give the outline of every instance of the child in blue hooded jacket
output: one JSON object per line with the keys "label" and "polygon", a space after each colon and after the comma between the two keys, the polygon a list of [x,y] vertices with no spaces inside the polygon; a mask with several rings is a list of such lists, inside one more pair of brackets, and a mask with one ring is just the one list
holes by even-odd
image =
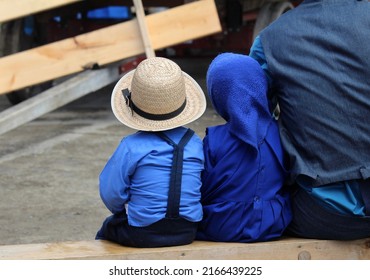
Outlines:
{"label": "child in blue hooded jacket", "polygon": [[281,236],[291,220],[290,199],[283,186],[287,173],[284,166],[283,152],[280,141],[277,122],[270,111],[267,95],[267,81],[264,73],[258,62],[246,55],[230,53],[224,53],[217,56],[211,63],[207,73],[207,83],[208,93],[214,108],[225,120],[225,124],[207,128],[204,140],[205,168],[202,175],[201,200],[203,207],[203,219],[198,228],[197,239],[228,242],[248,242],[265,241],[277,238]]}

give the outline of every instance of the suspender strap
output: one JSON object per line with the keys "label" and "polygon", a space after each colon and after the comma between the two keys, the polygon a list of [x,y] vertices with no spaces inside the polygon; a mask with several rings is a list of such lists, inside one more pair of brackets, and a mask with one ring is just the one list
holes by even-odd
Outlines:
{"label": "suspender strap", "polygon": [[179,217],[180,198],[181,192],[181,188],[183,165],[183,154],[185,146],[189,141],[195,132],[190,129],[189,128],[177,145],[168,137],[162,132],[158,132],[158,135],[163,139],[170,145],[173,146],[173,155],[171,171],[169,191],[168,196],[167,207],[166,218],[174,219]]}

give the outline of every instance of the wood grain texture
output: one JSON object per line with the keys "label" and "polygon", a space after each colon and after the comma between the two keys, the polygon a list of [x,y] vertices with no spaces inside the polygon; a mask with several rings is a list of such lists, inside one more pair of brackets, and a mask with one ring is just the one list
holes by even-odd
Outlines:
{"label": "wood grain texture", "polygon": [[[133,19],[129,21],[46,45],[0,58],[0,94],[7,93],[33,85],[82,71],[84,66],[90,63],[96,63],[100,65],[104,65],[141,54],[145,52],[137,20]],[[178,44],[182,42],[206,36],[221,31],[221,27],[214,1],[208,0],[194,2],[169,9],[165,11],[149,15],[145,17],[152,46],[154,50]]]}
{"label": "wood grain texture", "polygon": [[370,248],[369,250],[370,239],[366,239],[351,241],[341,241],[319,240],[292,238],[282,238],[281,240],[257,243],[230,243],[214,242],[196,241],[189,245],[157,248],[137,248],[125,247],[106,241],[99,240],[53,243],[39,244],[10,245],[0,246],[0,259],[5,260],[35,259],[39,260],[46,259],[89,259],[102,260],[106,259],[115,260],[138,260],[142,259],[149,260],[157,260],[161,259],[176,260],[258,260],[294,260],[301,259],[324,260],[345,260],[370,259]]}
{"label": "wood grain texture", "polygon": [[22,17],[42,11],[73,3],[83,1],[81,0],[24,0],[0,0],[0,22],[3,22]]}
{"label": "wood grain texture", "polygon": [[5,110],[0,112],[0,135],[20,126],[58,108],[59,108],[75,100],[92,92],[99,90],[104,87],[117,81],[120,77],[118,69],[118,65],[111,65],[113,66],[97,70],[87,70],[78,74],[63,82],[37,95],[11,107]]}

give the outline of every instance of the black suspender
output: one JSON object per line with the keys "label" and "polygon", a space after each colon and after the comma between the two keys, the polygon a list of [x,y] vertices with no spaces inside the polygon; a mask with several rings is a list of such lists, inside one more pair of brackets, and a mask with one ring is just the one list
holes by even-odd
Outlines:
{"label": "black suspender", "polygon": [[190,129],[189,128],[177,145],[168,137],[162,132],[157,132],[157,134],[169,144],[173,147],[173,155],[169,189],[167,207],[166,218],[174,219],[179,217],[179,211],[181,190],[181,186],[183,166],[183,154],[185,146],[189,141],[195,132]]}

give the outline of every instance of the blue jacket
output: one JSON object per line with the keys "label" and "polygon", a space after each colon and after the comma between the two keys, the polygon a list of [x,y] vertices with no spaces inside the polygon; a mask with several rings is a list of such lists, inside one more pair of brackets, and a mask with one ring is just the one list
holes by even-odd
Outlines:
{"label": "blue jacket", "polygon": [[370,97],[369,93],[370,85],[370,5],[369,1],[333,0],[305,0],[296,8],[284,14],[260,33],[260,37],[270,76],[273,82],[274,95],[278,98],[281,110],[279,127],[283,147],[287,154],[290,167],[290,183],[298,181],[311,186],[319,186],[344,181],[370,178]]}
{"label": "blue jacket", "polygon": [[202,240],[244,242],[264,241],[280,237],[291,220],[290,198],[282,188],[287,174],[283,162],[283,152],[281,146],[277,124],[270,114],[266,95],[267,83],[263,71],[256,61],[247,56],[227,53],[219,56],[212,62],[207,74],[207,85],[213,106],[226,121],[226,124],[207,128],[206,135],[204,139],[205,169],[202,175],[202,191],[203,219],[200,224],[197,237]]}

